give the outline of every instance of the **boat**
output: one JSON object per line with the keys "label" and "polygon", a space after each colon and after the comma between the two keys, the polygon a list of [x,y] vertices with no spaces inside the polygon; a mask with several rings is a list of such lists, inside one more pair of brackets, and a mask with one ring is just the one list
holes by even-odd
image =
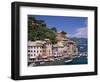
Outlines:
{"label": "boat", "polygon": [[64,63],[67,63],[72,62],[73,59],[67,59],[69,60],[65,60]]}
{"label": "boat", "polygon": [[40,62],[40,64],[45,64],[45,62]]}
{"label": "boat", "polygon": [[81,57],[81,55],[78,55],[77,58]]}

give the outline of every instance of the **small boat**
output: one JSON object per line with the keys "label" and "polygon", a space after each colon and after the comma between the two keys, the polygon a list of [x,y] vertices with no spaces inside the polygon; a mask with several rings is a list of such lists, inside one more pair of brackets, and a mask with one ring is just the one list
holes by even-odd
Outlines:
{"label": "small boat", "polygon": [[40,64],[45,64],[45,62],[40,62]]}
{"label": "small boat", "polygon": [[67,59],[69,60],[65,60],[64,63],[68,63],[72,61],[74,59]]}
{"label": "small boat", "polygon": [[78,58],[82,56],[80,56],[80,55],[76,57]]}

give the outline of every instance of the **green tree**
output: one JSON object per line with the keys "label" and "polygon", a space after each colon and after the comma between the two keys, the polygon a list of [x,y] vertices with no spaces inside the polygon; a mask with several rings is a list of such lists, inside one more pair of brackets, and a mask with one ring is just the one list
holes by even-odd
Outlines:
{"label": "green tree", "polygon": [[35,17],[32,16],[32,19],[30,16],[28,19],[28,40],[34,41],[39,40],[43,40],[47,38],[49,38],[53,44],[54,43],[56,42],[55,38],[56,36],[54,31],[48,28],[47,27],[45,21],[41,20],[36,20]]}
{"label": "green tree", "polygon": [[57,31],[56,27],[52,27],[51,30],[55,32],[57,32]]}
{"label": "green tree", "polygon": [[64,31],[60,32],[64,35],[68,34]]}

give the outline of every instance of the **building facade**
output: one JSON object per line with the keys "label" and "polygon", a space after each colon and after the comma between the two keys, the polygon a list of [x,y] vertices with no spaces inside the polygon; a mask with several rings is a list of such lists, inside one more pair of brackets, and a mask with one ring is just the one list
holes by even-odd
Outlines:
{"label": "building facade", "polygon": [[45,58],[43,59],[48,58],[52,56],[52,45],[49,39],[45,39],[44,41],[28,41],[28,59],[31,60],[37,60],[42,59]]}
{"label": "building facade", "polygon": [[41,40],[33,41],[28,41],[28,59],[32,61],[39,61],[37,60],[46,61],[51,61],[51,60],[56,58],[60,59],[67,58],[71,58],[78,54],[78,48],[77,50],[75,42],[70,40],[71,39],[66,38],[65,36],[60,33],[59,32],[56,38],[57,38],[57,43],[53,44],[52,43],[50,40],[51,39],[46,39],[42,41]]}

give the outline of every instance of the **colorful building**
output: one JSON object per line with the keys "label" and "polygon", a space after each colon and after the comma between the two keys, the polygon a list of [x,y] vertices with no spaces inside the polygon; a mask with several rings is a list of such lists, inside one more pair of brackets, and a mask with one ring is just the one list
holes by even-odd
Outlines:
{"label": "colorful building", "polygon": [[51,39],[46,39],[42,41],[41,40],[33,41],[28,41],[28,59],[32,61],[39,61],[37,60],[46,61],[50,61],[55,59],[56,58],[60,59],[67,58],[71,58],[78,54],[78,48],[77,50],[76,45],[74,41],[72,41],[63,35],[59,32],[60,33],[56,33],[58,34],[56,37],[57,43],[53,44],[52,43],[50,40]]}
{"label": "colorful building", "polygon": [[43,59],[51,57],[52,55],[52,45],[50,40],[48,39],[43,40],[45,41],[38,41],[40,40],[36,41],[28,41],[28,59],[33,60],[37,60],[41,59],[45,58]]}

